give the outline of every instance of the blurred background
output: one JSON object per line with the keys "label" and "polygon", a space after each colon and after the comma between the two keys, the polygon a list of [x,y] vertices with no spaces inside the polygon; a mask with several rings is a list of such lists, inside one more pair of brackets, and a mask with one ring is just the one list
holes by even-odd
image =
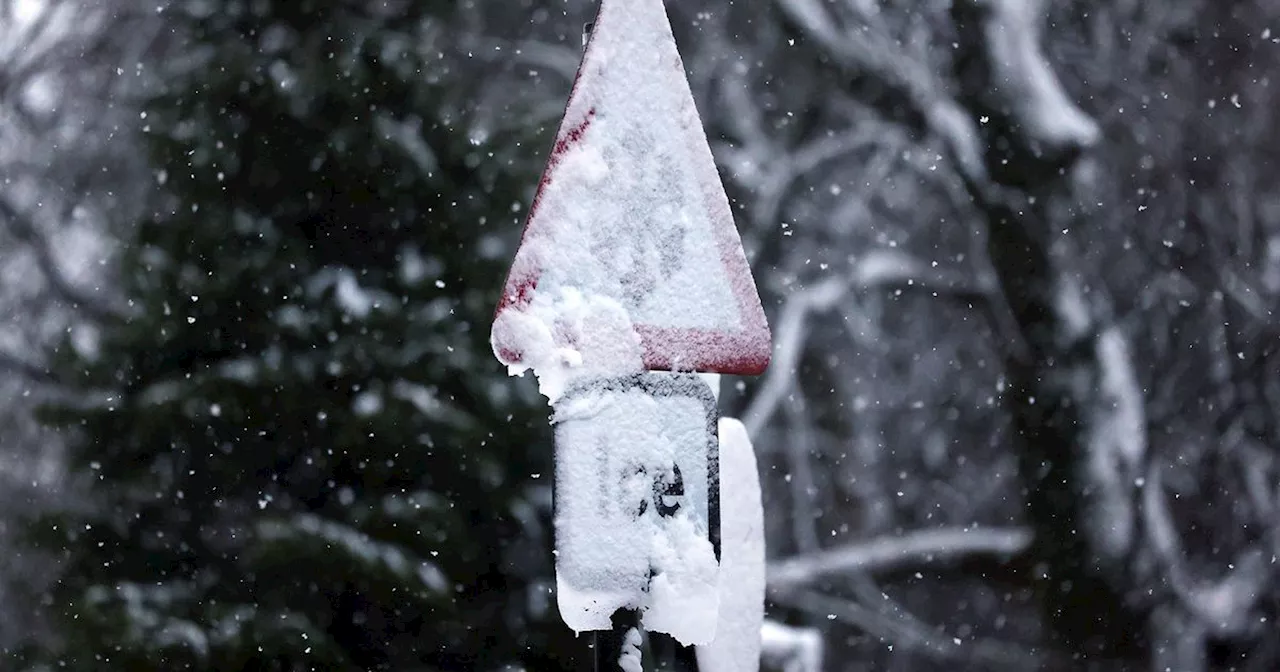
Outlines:
{"label": "blurred background", "polygon": [[[0,0],[0,638],[6,670],[586,670],[588,648],[560,623],[553,600],[549,412],[532,379],[509,379],[487,345],[492,310],[576,70],[591,0],[157,0]],[[768,619],[822,643],[824,670],[1280,670],[1280,139],[1276,122],[1280,4],[1259,0],[761,0],[733,3],[673,0],[667,9],[775,333],[775,360],[763,378],[723,380],[722,409],[747,423],[761,464],[769,556]],[[806,670],[783,646],[766,669]]]}

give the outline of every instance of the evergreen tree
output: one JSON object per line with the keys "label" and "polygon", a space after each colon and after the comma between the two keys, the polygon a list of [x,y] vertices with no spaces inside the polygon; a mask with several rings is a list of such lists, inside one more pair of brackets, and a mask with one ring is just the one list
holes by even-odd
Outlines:
{"label": "evergreen tree", "polygon": [[119,260],[133,313],[103,328],[97,356],[63,345],[55,356],[57,371],[81,390],[84,402],[48,408],[44,417],[70,433],[72,465],[89,481],[87,502],[36,522],[33,531],[38,542],[62,552],[63,576],[49,602],[65,646],[33,657],[60,670],[483,670],[521,663],[536,668],[560,649],[550,640],[565,636],[548,598],[550,441],[543,433],[546,407],[503,376],[487,345],[488,325],[508,252],[499,232],[519,226],[511,210],[536,175],[504,175],[466,135],[464,122],[446,103],[461,78],[448,40],[454,3],[305,0],[201,0],[166,8],[173,34],[183,39],[179,56],[155,65],[165,83],[147,106],[144,119],[163,206],[138,223]]}

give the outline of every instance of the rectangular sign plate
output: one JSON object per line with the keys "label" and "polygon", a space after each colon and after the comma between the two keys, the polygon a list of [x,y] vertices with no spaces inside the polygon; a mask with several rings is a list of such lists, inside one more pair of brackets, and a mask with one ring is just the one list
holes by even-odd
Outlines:
{"label": "rectangular sign plate", "polygon": [[686,645],[710,642],[717,622],[720,532],[717,409],[714,395],[701,377],[691,374],[647,373],[622,378],[594,381],[573,388],[556,407],[556,531],[558,603],[564,621],[575,631],[609,630],[615,610],[638,609],[645,630],[668,633]]}

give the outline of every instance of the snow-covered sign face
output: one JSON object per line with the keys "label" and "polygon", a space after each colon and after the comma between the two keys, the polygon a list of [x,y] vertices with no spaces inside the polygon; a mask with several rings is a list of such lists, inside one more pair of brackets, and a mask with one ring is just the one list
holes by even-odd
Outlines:
{"label": "snow-covered sign face", "polygon": [[556,407],[556,496],[557,598],[562,618],[574,631],[609,630],[614,611],[626,608],[641,610],[644,629],[668,633],[686,644],[705,644],[715,636],[718,608],[718,550],[719,546],[718,447],[715,399],[707,385],[695,375],[649,374],[586,385],[570,391]]}
{"label": "snow-covered sign face", "polygon": [[677,52],[662,0],[604,0],[554,147],[508,279],[492,332],[495,351],[506,364],[539,372],[568,365],[598,374],[618,375],[647,369],[757,374],[766,366],[771,348],[769,332],[737,231]]}
{"label": "snow-covered sign face", "polygon": [[[688,172],[687,148],[660,142],[646,120],[598,116],[594,122],[597,135],[610,141],[595,146],[585,143],[571,151],[565,162],[599,160],[609,167],[599,191],[611,197],[600,201],[600,211],[591,214],[607,224],[617,222],[622,226],[593,226],[592,220],[581,223],[591,241],[591,255],[605,270],[601,275],[577,274],[575,269],[550,269],[542,278],[549,282],[591,284],[590,290],[614,296],[622,303],[635,324],[669,328],[696,328],[713,329],[726,326],[741,328],[742,321],[734,292],[725,273],[717,272],[722,265],[707,213],[700,207],[694,178]],[[554,182],[548,191],[559,193]]]}

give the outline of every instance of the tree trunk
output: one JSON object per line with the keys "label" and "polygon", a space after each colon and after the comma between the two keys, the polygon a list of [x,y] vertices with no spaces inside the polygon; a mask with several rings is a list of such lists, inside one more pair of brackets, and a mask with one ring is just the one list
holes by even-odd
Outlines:
{"label": "tree trunk", "polygon": [[1068,178],[1085,152],[1100,137],[1096,123],[1071,102],[1039,47],[1039,29],[1044,19],[1042,3],[1023,0],[965,0],[954,4],[953,15],[962,38],[958,67],[962,91],[974,93],[961,101],[982,123],[986,176],[964,175],[974,201],[988,221],[988,252],[1026,347],[1006,350],[1006,402],[1012,412],[1035,537],[1036,580],[1047,622],[1061,646],[1090,666],[1140,656],[1144,616],[1128,593],[1139,588],[1130,569],[1139,538],[1138,489],[1147,447],[1144,400],[1126,337],[1115,322],[1105,287],[1088,283],[1087,268],[1072,241],[1072,221],[1078,214]]}

